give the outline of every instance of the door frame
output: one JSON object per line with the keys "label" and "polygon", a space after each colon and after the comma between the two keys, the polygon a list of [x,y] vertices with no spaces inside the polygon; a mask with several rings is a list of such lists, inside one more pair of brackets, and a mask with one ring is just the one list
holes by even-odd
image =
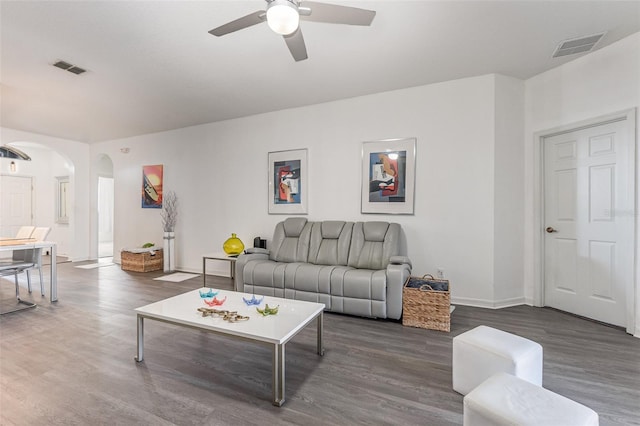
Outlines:
{"label": "door frame", "polygon": [[[98,243],[97,256],[98,260],[100,257],[100,233],[101,229],[100,224],[100,215],[99,208],[97,208],[97,239]],[[100,191],[100,178],[107,179],[111,179],[115,187],[115,179],[113,175],[107,175],[100,172],[97,176],[97,187],[96,194],[99,195]],[[111,200],[110,200],[113,212],[115,213],[115,191],[113,191]],[[115,221],[113,217],[112,219],[113,223],[111,231],[112,243],[113,245],[113,240],[115,233]],[[114,253],[112,247],[112,252],[110,256],[103,256],[106,257],[113,257]],[[98,198],[96,206],[99,207],[100,200]]]}
{"label": "door frame", "polygon": [[633,160],[634,166],[629,175],[629,192],[634,208],[632,213],[634,218],[633,225],[634,244],[632,280],[626,285],[626,330],[630,335],[640,331],[636,329],[636,317],[640,311],[640,306],[636,306],[636,301],[640,292],[638,273],[640,269],[638,256],[640,243],[638,209],[638,188],[640,188],[637,152],[636,120],[637,108],[630,109],[534,133],[534,164],[533,171],[534,175],[533,224],[532,234],[533,238],[533,305],[539,307],[544,306],[545,295],[544,276],[545,267],[544,232],[545,195],[544,190],[544,142],[546,138],[561,134],[584,129],[614,122],[624,121],[629,143],[627,154]]}

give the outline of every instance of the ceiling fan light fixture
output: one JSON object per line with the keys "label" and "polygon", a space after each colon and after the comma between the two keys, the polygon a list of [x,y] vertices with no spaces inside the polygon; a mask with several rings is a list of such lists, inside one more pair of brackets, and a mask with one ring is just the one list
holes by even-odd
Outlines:
{"label": "ceiling fan light fixture", "polygon": [[297,5],[293,2],[289,0],[273,0],[268,5],[266,13],[268,26],[276,33],[282,35],[287,35],[291,34],[297,30],[299,23],[299,14]]}

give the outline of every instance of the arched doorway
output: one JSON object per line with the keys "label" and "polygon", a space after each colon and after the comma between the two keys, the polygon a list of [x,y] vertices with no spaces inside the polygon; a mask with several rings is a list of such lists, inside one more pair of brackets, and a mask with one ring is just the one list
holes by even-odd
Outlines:
{"label": "arched doorway", "polygon": [[109,155],[101,154],[98,159],[97,163],[98,173],[97,209],[98,215],[98,258],[113,258],[114,215],[114,190],[113,163]]}
{"label": "arched doorway", "polygon": [[[18,141],[5,144],[7,146],[17,148],[29,156],[30,161],[16,160],[7,161],[3,158],[0,185],[0,198],[5,199],[9,198],[24,200],[20,205],[23,219],[19,219],[21,224],[51,228],[46,240],[56,241],[58,258],[56,262],[65,261],[71,255],[74,238],[74,215],[71,207],[74,203],[74,166],[71,160],[49,147],[35,142]],[[19,223],[10,221],[11,217],[3,212],[0,218],[0,230],[4,236],[9,236]],[[17,181],[29,182],[21,186],[16,185]],[[15,210],[17,203],[11,203],[10,209]],[[53,260],[45,259],[45,263]],[[45,252],[45,257],[50,254]]]}

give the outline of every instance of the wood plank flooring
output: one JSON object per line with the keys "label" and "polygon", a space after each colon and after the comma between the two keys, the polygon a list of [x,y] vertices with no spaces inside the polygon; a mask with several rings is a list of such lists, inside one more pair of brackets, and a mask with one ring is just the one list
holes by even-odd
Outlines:
{"label": "wood plank flooring", "polygon": [[[399,322],[359,318],[327,313],[324,325],[325,357],[315,355],[315,327],[307,327],[286,346],[286,404],[279,408],[271,405],[271,352],[266,346],[152,321],[145,322],[145,362],[136,364],[136,319],[133,308],[202,286],[201,277],[179,283],[154,281],[162,272],[136,273],[121,271],[118,265],[78,270],[72,262],[59,265],[59,302],[52,304],[35,293],[28,297],[40,305],[36,309],[0,316],[0,425],[10,425],[410,425],[462,425],[462,396],[451,390],[451,338],[482,323],[538,341],[544,347],[544,386],[590,407],[599,413],[601,425],[640,425],[640,340],[620,330],[553,310],[523,306],[498,310],[458,307],[453,314],[451,333],[404,327]],[[0,293],[3,300],[13,297],[13,281],[0,279]],[[229,289],[232,283],[226,278],[207,276],[208,285]]]}

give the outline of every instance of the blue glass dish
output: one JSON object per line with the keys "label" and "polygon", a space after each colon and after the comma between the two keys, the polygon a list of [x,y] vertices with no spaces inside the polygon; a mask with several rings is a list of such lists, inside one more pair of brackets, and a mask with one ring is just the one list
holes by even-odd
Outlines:
{"label": "blue glass dish", "polygon": [[247,299],[243,297],[243,300],[247,306],[255,305],[259,305],[264,300],[264,296],[258,300],[258,298],[257,300],[254,294],[251,299]]}

